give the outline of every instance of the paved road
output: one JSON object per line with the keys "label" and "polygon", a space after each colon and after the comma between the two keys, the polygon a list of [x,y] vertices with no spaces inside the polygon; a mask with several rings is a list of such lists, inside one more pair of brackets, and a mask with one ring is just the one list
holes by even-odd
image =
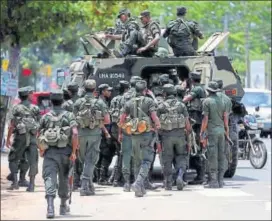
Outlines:
{"label": "paved road", "polygon": [[[271,220],[271,140],[266,138],[265,142],[268,150],[268,160],[266,166],[260,170],[253,169],[248,161],[239,161],[238,168],[236,174],[233,178],[226,181],[226,186],[224,189],[212,190],[205,189],[201,186],[188,186],[184,191],[180,192],[176,191],[167,192],[162,189],[155,191],[149,191],[145,198],[134,198],[134,193],[124,193],[121,188],[105,187],[98,186],[96,191],[98,195],[91,197],[80,197],[78,192],[73,193],[73,200],[71,208],[71,215],[64,217],[58,216],[58,211],[59,199],[56,200],[55,205],[57,219],[85,220],[90,219],[102,220],[109,219],[151,219],[155,220],[172,219],[178,220],[183,219],[188,220],[223,219],[228,220],[232,219],[255,220]],[[42,180],[40,178],[36,193],[26,193],[23,188],[12,193],[5,190],[1,190],[1,219],[26,219],[30,220],[39,219],[45,219],[46,205]],[[7,163],[5,157],[2,157],[1,168],[6,167]]]}

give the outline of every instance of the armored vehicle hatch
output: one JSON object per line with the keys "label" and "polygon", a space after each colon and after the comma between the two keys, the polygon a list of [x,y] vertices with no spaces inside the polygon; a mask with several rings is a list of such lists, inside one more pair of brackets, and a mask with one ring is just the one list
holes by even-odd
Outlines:
{"label": "armored vehicle hatch", "polygon": [[[215,78],[219,78],[223,80],[226,94],[237,101],[241,100],[244,94],[244,93],[239,76],[236,74],[227,56],[215,56],[214,51],[216,48],[229,34],[228,32],[216,32],[198,49],[198,56],[180,57],[173,56],[172,51],[165,39],[162,38],[159,46],[164,47],[168,52],[168,56],[164,57],[152,57],[148,58],[135,56],[128,56],[124,58],[116,58],[112,52],[102,41],[98,35],[87,35],[81,39],[83,45],[86,53],[83,60],[77,61],[79,65],[71,64],[69,80],[78,82],[79,86],[82,86],[84,80],[88,78],[94,79],[97,81],[97,85],[104,83],[108,84],[115,88],[120,80],[130,80],[131,76],[140,76],[149,82],[152,75],[157,74],[169,73],[175,68],[181,81],[188,78],[190,72],[195,71],[202,73],[202,83],[206,85],[211,80]],[[111,44],[109,41],[107,45]]]}

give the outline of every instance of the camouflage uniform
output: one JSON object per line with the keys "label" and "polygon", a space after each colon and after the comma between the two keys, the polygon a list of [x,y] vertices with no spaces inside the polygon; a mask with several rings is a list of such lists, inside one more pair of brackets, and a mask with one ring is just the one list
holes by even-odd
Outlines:
{"label": "camouflage uniform", "polygon": [[[119,57],[124,57],[127,55],[131,54],[135,54],[137,47],[138,49],[139,41],[138,37],[139,33],[139,26],[136,20],[130,17],[127,20],[124,25],[125,27],[125,31],[123,32],[121,42],[118,51],[114,51],[116,56]],[[119,13],[118,18],[123,14],[128,14],[128,10],[126,9],[122,9]]]}
{"label": "camouflage uniform", "polygon": [[[157,111],[159,117],[161,122],[161,130],[160,130],[162,146],[162,155],[165,182],[166,186],[166,190],[172,190],[172,163],[175,158],[175,168],[178,173],[177,182],[177,186],[178,190],[182,190],[184,185],[183,175],[186,171],[186,169],[188,158],[188,151],[186,147],[185,124],[186,120],[189,116],[186,107],[183,103],[179,102],[175,96],[176,92],[174,85],[170,84],[166,84],[163,86],[163,90],[166,94],[166,100],[160,104]],[[172,123],[171,119],[175,119]],[[167,115],[169,118],[165,118]]]}
{"label": "camouflage uniform", "polygon": [[[29,166],[29,170],[30,182],[27,191],[34,192],[34,183],[35,177],[38,172],[38,153],[36,141],[36,133],[37,133],[40,111],[38,107],[34,105],[30,104],[29,100],[24,100],[20,104],[13,107],[12,112],[11,121],[15,125],[14,135],[14,139],[11,150],[8,157],[10,171],[13,178],[13,182],[10,188],[10,190],[19,188],[18,183],[17,176],[19,163],[22,163],[22,159],[26,158]],[[18,93],[24,96],[28,95],[31,91],[31,87],[25,87],[19,89]],[[26,173],[28,167],[26,164],[23,172]],[[24,121],[31,122],[31,128],[29,128],[28,124]]]}
{"label": "camouflage uniform", "polygon": [[208,145],[207,152],[209,163],[209,169],[210,175],[209,188],[219,188],[219,183],[223,184],[223,178],[225,171],[225,164],[226,160],[225,149],[225,136],[224,121],[225,105],[223,102],[216,94],[218,90],[218,86],[216,82],[209,82],[207,89],[210,93],[209,97],[204,100],[203,105],[203,112],[204,116],[208,116],[208,126],[207,130],[208,136]]}
{"label": "camouflage uniform", "polygon": [[[95,167],[97,177],[99,185],[100,184],[107,184],[108,169],[111,163],[116,150],[114,145],[111,139],[106,138],[105,134],[103,133],[102,132],[102,137],[100,145],[100,150],[99,159]],[[100,95],[99,100],[102,105],[103,103],[103,108],[105,113],[109,113],[109,107],[108,103],[103,95]],[[100,90],[103,90],[107,88],[109,90],[113,89],[106,84],[102,84],[98,86]],[[111,130],[111,125],[105,125],[105,126],[110,133]]]}
{"label": "camouflage uniform", "polygon": [[[98,123],[102,124],[103,120],[102,119],[106,114],[104,108],[104,104],[99,100],[95,98],[91,92],[87,92],[83,98],[79,98],[74,105],[74,111],[79,127],[79,142],[80,146],[79,151],[79,159],[83,165],[83,170],[81,178],[81,188],[80,192],[81,196],[88,195],[93,195],[94,193],[93,178],[93,174],[95,166],[99,158],[99,149],[101,141],[101,129]],[[80,114],[85,110],[87,102],[92,104],[91,109],[100,112],[101,118],[97,120],[97,116],[92,116],[94,121],[95,125],[93,129],[82,125],[86,119],[82,120],[80,118]],[[85,81],[85,86],[84,84],[85,89],[95,89],[96,85],[95,81],[90,79]],[[90,191],[89,185],[92,189]]]}
{"label": "camouflage uniform", "polygon": [[[160,36],[161,36],[161,30],[159,24],[155,21],[150,21],[149,23],[145,25],[141,28],[140,33],[142,45],[143,46],[147,45],[150,42],[154,39],[157,34]],[[157,44],[144,51],[139,55],[146,57],[153,57],[158,50],[158,44]],[[148,11],[143,11],[140,17],[149,16],[150,16],[150,12]]]}
{"label": "camouflage uniform", "polygon": [[[39,135],[38,139],[40,148],[44,148],[43,147],[42,141],[44,141],[48,148],[45,147],[42,176],[43,176],[45,187],[45,196],[48,202],[48,209],[47,218],[54,218],[54,199],[56,196],[56,189],[58,185],[58,194],[61,200],[60,215],[63,215],[67,212],[69,212],[69,208],[66,204],[66,202],[69,197],[68,175],[71,164],[69,158],[72,152],[71,141],[72,128],[77,126],[76,120],[74,114],[70,112],[66,111],[60,106],[53,106],[52,110],[48,113],[43,116],[40,122]],[[61,148],[58,144],[52,145],[46,137],[47,132],[51,130],[56,130],[56,128],[60,128],[64,129],[65,127],[69,130],[68,135],[63,141],[65,142]],[[59,90],[51,92],[50,99],[53,100],[63,100],[63,92]]]}
{"label": "camouflage uniform", "polygon": [[178,101],[183,102],[183,99],[185,95],[186,91],[181,85],[177,85],[175,86],[177,93],[177,97]]}
{"label": "camouflage uniform", "polygon": [[[132,134],[132,148],[133,152],[134,164],[135,165],[134,169],[135,177],[137,174],[137,178],[133,186],[135,192],[135,196],[143,196],[144,192],[145,192],[144,188],[143,183],[147,176],[153,159],[154,154],[154,150],[153,146],[150,146],[153,136],[153,132],[144,132],[140,134]],[[151,98],[136,94],[136,97],[132,98],[125,106],[124,113],[132,119],[142,119],[145,115],[151,123],[150,114],[156,110],[156,104]],[[136,87],[142,88],[147,86],[145,81],[140,81],[136,83]],[[140,100],[140,103],[139,103],[135,100]],[[136,107],[134,104],[137,103]]]}
{"label": "camouflage uniform", "polygon": [[186,8],[182,7],[178,8],[177,9],[177,14],[178,18],[176,20],[172,21],[169,22],[163,35],[164,38],[168,37],[168,42],[171,47],[172,47],[174,55],[178,57],[181,56],[192,56],[196,55],[195,49],[196,45],[196,43],[195,42],[193,47],[193,41],[195,37],[203,38],[203,35],[199,29],[198,25],[196,22],[192,21],[188,21],[184,19],[184,16],[186,12]]}

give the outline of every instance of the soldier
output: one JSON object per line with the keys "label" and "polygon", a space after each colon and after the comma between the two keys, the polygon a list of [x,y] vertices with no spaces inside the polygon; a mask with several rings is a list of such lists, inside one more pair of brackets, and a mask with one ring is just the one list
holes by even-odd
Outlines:
{"label": "soldier", "polygon": [[131,54],[135,54],[138,47],[139,41],[138,37],[139,31],[140,29],[138,24],[135,19],[132,18],[128,9],[124,9],[120,10],[118,15],[117,17],[121,20],[125,27],[125,31],[120,35],[112,35],[108,34],[104,36],[110,39],[117,40],[121,40],[120,46],[119,46],[118,50],[113,51],[116,57],[124,57]]}
{"label": "soldier", "polygon": [[180,85],[176,85],[175,87],[177,94],[177,98],[179,102],[183,102],[183,99],[185,96],[186,91],[185,88],[184,88]]}
{"label": "soldier", "polygon": [[165,84],[163,87],[165,101],[160,104],[157,111],[159,119],[161,124],[161,128],[160,132],[163,152],[162,151],[163,169],[164,167],[165,189],[168,190],[172,190],[172,163],[175,158],[175,168],[178,174],[176,181],[178,190],[182,190],[185,184],[184,181],[183,176],[186,171],[188,152],[185,139],[186,138],[185,129],[190,134],[191,126],[189,120],[189,116],[186,107],[183,103],[179,102],[175,96],[176,92],[174,85],[170,84]]}
{"label": "soldier", "polygon": [[110,117],[108,113],[106,113],[104,104],[98,99],[94,97],[94,93],[96,88],[96,81],[89,79],[85,81],[84,86],[86,93],[84,97],[78,99],[74,105],[74,112],[76,116],[77,122],[79,126],[79,141],[80,145],[79,152],[79,158],[83,166],[83,170],[81,178],[81,185],[80,196],[87,196],[94,195],[93,175],[94,167],[98,160],[99,156],[99,149],[101,141],[101,127],[106,136],[110,136],[107,130],[104,125],[110,124]]}
{"label": "soldier", "polygon": [[[153,141],[157,138],[153,138],[153,134],[151,130],[153,126],[152,120],[154,122],[156,130],[160,129],[160,123],[156,113],[156,104],[151,98],[144,96],[147,88],[147,83],[143,80],[136,82],[136,97],[132,98],[125,106],[124,111],[120,118],[120,125],[128,134],[132,133],[132,139],[133,153],[135,168],[135,176],[137,176],[136,180],[133,185],[133,189],[136,197],[141,197],[145,194],[144,183],[143,183],[146,178],[147,177],[154,154]],[[125,123],[127,116],[131,117],[129,121]]]}
{"label": "soldier", "polygon": [[[67,88],[63,89],[64,101],[63,105],[62,103],[62,108],[67,111],[72,112],[73,112],[74,106],[74,104],[79,97],[78,94],[78,84],[77,86],[76,82],[70,82],[67,86]],[[73,189],[76,190],[80,187],[80,177],[82,170],[82,165],[78,157],[77,157],[75,161],[74,170],[74,180]]]}
{"label": "soldier", "polygon": [[[110,165],[115,152],[115,148],[114,147],[110,141],[111,136],[106,136],[106,134],[102,133],[102,137],[100,147],[100,154],[99,159],[96,165],[98,183],[102,185],[106,185],[108,184],[107,179],[108,173],[108,169]],[[105,113],[109,114],[109,108],[108,101],[107,101],[110,97],[112,88],[107,84],[102,84],[98,86],[99,92],[99,99],[103,107]],[[110,132],[110,124],[104,126],[106,127],[108,132]]]}
{"label": "soldier", "polygon": [[141,13],[139,17],[140,18],[143,25],[144,25],[141,29],[141,35],[143,42],[144,45],[137,50],[137,53],[145,57],[153,57],[158,50],[158,44],[160,39],[161,33],[161,31],[158,23],[154,21],[151,20],[150,12],[146,10],[142,12]]}
{"label": "soldier", "polygon": [[[31,95],[33,91],[33,87],[23,87],[18,90],[19,97],[21,101],[21,103],[13,107],[11,119],[8,131],[7,140],[7,147],[12,149],[11,150],[8,157],[10,171],[12,175],[13,180],[11,185],[8,189],[10,190],[19,189],[18,178],[17,176],[18,172],[18,167],[21,160],[26,156],[27,162],[29,165],[29,171],[30,181],[27,190],[29,192],[34,192],[35,181],[35,177],[38,172],[38,154],[36,142],[36,136],[38,125],[40,111],[38,107],[30,103]],[[26,174],[27,170],[27,164],[24,168],[20,168],[26,170],[21,170],[22,173]],[[11,144],[10,139],[13,132],[14,138],[12,146]]]}
{"label": "soldier", "polygon": [[[201,39],[205,38],[204,37],[201,31],[200,31],[197,23],[192,21],[189,21],[185,19],[186,9],[185,7],[178,7],[177,10],[177,19],[169,22],[163,35],[164,39],[168,37],[168,42],[171,47],[172,47],[174,55],[178,57],[181,56],[192,56],[196,55],[195,47],[197,47],[194,39],[197,37]],[[194,41],[194,45],[193,47],[193,43]]]}
{"label": "soldier", "polygon": [[[207,188],[216,188],[223,187],[223,179],[225,171],[225,164],[226,160],[225,151],[225,135],[229,137],[228,118],[228,114],[227,114],[224,102],[216,94],[218,91],[218,86],[216,82],[212,81],[208,83],[207,90],[209,94],[208,99],[207,97],[203,103],[203,109],[204,117],[202,123],[200,134],[202,143],[206,143],[206,139],[208,139],[208,151],[207,153],[209,161],[209,166],[210,178]],[[208,136],[206,135],[208,132]],[[202,146],[205,147],[205,145]]]}
{"label": "soldier", "polygon": [[68,177],[70,168],[72,164],[69,159],[74,162],[76,158],[76,151],[78,144],[78,133],[76,120],[74,114],[64,110],[61,106],[63,102],[63,92],[60,90],[51,91],[50,99],[53,106],[52,110],[42,117],[39,131],[38,144],[40,150],[40,154],[44,157],[43,166],[43,177],[45,185],[45,196],[47,200],[47,218],[54,218],[55,214],[54,207],[54,199],[56,195],[57,178],[58,176],[58,194],[61,200],[60,209],[60,216],[70,212],[70,208],[67,204],[67,200],[69,199],[69,188]]}
{"label": "soldier", "polygon": [[[226,95],[225,94],[223,90],[223,81],[220,79],[214,79],[214,80],[218,85],[219,92],[217,92],[217,96],[224,102],[225,106],[225,110],[228,115],[229,122],[230,138],[232,140],[233,144],[237,146],[238,145],[238,141],[237,124],[238,119],[232,111],[232,102],[230,98]],[[225,149],[226,157],[226,159],[229,159],[230,151],[229,146],[226,139]],[[228,168],[228,160],[226,160],[226,171]]]}
{"label": "soldier", "polygon": [[[183,101],[186,105],[188,103],[187,108],[188,106],[188,111],[190,116],[195,122],[196,123],[192,126],[194,131],[196,135],[196,142],[199,147],[200,145],[200,137],[199,137],[202,119],[202,101],[206,96],[206,94],[204,88],[200,85],[201,79],[201,73],[195,72],[190,73],[190,75],[193,86],[193,87],[189,93],[189,94],[184,97]],[[204,182],[205,168],[205,163],[203,158],[199,154],[195,156],[190,158],[191,164],[196,170],[197,172],[197,177],[192,181],[188,183],[190,184],[201,184]]]}

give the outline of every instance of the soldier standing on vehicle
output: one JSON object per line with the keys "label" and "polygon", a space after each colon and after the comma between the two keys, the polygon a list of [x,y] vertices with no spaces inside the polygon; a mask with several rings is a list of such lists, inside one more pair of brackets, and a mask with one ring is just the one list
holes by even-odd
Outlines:
{"label": "soldier standing on vehicle", "polygon": [[185,185],[183,176],[186,171],[188,152],[186,144],[186,138],[185,129],[190,134],[191,126],[189,120],[189,116],[186,107],[183,103],[179,102],[176,97],[176,93],[175,86],[171,84],[165,84],[163,87],[165,101],[160,104],[157,111],[160,120],[161,126],[160,132],[163,152],[162,153],[163,167],[164,169],[165,187],[166,190],[172,190],[172,166],[174,158],[175,160],[175,168],[178,174],[176,181],[177,187],[178,190],[182,190]]}
{"label": "soldier standing on vehicle", "polygon": [[108,34],[104,37],[111,39],[116,40],[121,40],[120,46],[119,46],[118,50],[113,51],[116,57],[124,57],[131,54],[135,54],[138,47],[139,41],[138,37],[140,28],[136,20],[132,18],[128,9],[123,9],[119,11],[118,17],[122,22],[125,26],[125,31],[121,34],[123,35],[112,35]]}
{"label": "soldier standing on vehicle", "polygon": [[96,88],[96,81],[91,79],[85,80],[84,86],[86,93],[84,97],[77,100],[74,106],[74,110],[79,128],[79,158],[83,166],[83,170],[81,178],[81,185],[80,196],[89,196],[95,194],[93,182],[93,175],[94,169],[99,157],[99,149],[101,141],[101,128],[107,137],[110,136],[107,130],[104,125],[110,124],[110,117],[104,108],[105,108],[104,104],[98,99],[94,97],[94,93]]}
{"label": "soldier standing on vehicle", "polygon": [[172,47],[174,55],[178,57],[181,56],[192,56],[196,55],[195,46],[196,48],[196,44],[195,42],[193,47],[193,42],[196,37],[203,39],[204,37],[202,33],[199,29],[198,24],[195,22],[186,20],[185,17],[186,11],[187,11],[185,7],[178,7],[177,10],[177,19],[169,22],[163,35],[164,39],[168,37],[168,42],[171,47]]}
{"label": "soldier standing on vehicle", "polygon": [[[116,151],[114,147],[111,142],[111,138],[110,135],[102,133],[102,137],[100,145],[100,152],[99,159],[96,165],[96,167],[98,178],[98,184],[102,185],[106,185],[108,184],[107,180],[108,173],[108,169],[110,165],[115,152]],[[110,97],[112,88],[107,84],[102,84],[98,86],[99,92],[99,100],[103,106],[105,113],[109,114],[109,108],[108,101],[107,101]],[[110,124],[108,124],[104,126],[106,127],[108,132],[110,132]]]}
{"label": "soldier standing on vehicle", "polygon": [[203,103],[203,111],[204,117],[202,121],[201,129],[200,133],[201,141],[204,145],[201,147],[205,148],[208,139],[207,156],[208,154],[210,179],[207,188],[223,188],[223,179],[225,171],[225,164],[226,160],[225,149],[225,134],[228,138],[229,135],[228,118],[224,102],[215,94],[219,91],[217,83],[214,81],[208,82],[207,90],[209,94],[208,98],[205,99]]}
{"label": "soldier standing on vehicle", "polygon": [[[10,190],[19,189],[18,176],[18,167],[21,160],[26,156],[29,166],[29,171],[30,181],[27,190],[29,192],[34,192],[35,182],[35,177],[38,172],[38,154],[36,140],[36,136],[39,124],[38,125],[40,111],[38,107],[30,103],[31,95],[33,91],[33,87],[22,87],[24,88],[19,88],[18,92],[21,103],[13,107],[11,119],[8,131],[7,140],[7,147],[11,149],[8,158],[9,163],[9,167],[13,180],[11,185],[8,189]],[[14,139],[12,145],[10,140],[13,133],[14,135]],[[24,171],[24,175],[27,171]]]}
{"label": "soldier standing on vehicle", "polygon": [[139,17],[140,18],[143,25],[144,25],[141,29],[141,35],[143,42],[143,46],[138,49],[137,52],[139,54],[142,56],[147,57],[153,57],[154,55],[158,50],[158,44],[160,39],[161,33],[160,27],[158,23],[156,21],[152,21],[151,19],[150,12],[146,10],[142,12],[141,13]]}
{"label": "soldier standing on vehicle", "polygon": [[[152,131],[154,122],[156,130],[160,129],[160,123],[156,113],[156,105],[154,101],[150,98],[145,96],[147,85],[146,81],[142,80],[136,83],[136,97],[132,98],[125,106],[124,111],[120,118],[120,125],[128,134],[132,134],[132,139],[133,153],[135,168],[135,176],[137,177],[132,187],[136,197],[141,197],[145,194],[144,181],[148,175],[148,174],[153,157],[154,153],[154,144],[151,143],[157,139]],[[126,123],[126,119],[129,115],[131,120]]]}
{"label": "soldier standing on vehicle", "polygon": [[[206,93],[202,85],[200,84],[201,80],[201,73],[197,72],[193,72],[189,74],[193,85],[193,87],[189,93],[189,94],[184,97],[183,102],[188,105],[187,106],[190,118],[192,118],[195,122],[196,123],[192,126],[194,131],[196,135],[196,142],[199,147],[200,145],[200,137],[199,137],[202,119],[202,100],[206,97]],[[191,157],[190,161],[192,161],[191,165],[195,168],[197,172],[197,177],[192,181],[188,183],[190,184],[201,184],[204,182],[205,170],[205,162],[203,158],[202,158],[200,154],[197,155],[192,157]]]}
{"label": "soldier standing on vehicle", "polygon": [[[54,199],[56,196],[56,188],[58,184],[58,194],[61,200],[60,209],[60,215],[65,215],[71,211],[67,203],[68,198],[69,200],[69,186],[68,177],[70,168],[73,164],[76,158],[76,150],[78,146],[78,133],[76,120],[74,114],[64,110],[61,106],[63,102],[63,92],[60,90],[56,90],[50,93],[50,99],[53,106],[52,110],[42,117],[39,131],[38,144],[40,150],[40,154],[44,157],[43,166],[43,177],[45,185],[45,196],[47,200],[47,218],[54,218],[55,214],[54,207]],[[58,182],[57,181],[58,176]]]}

